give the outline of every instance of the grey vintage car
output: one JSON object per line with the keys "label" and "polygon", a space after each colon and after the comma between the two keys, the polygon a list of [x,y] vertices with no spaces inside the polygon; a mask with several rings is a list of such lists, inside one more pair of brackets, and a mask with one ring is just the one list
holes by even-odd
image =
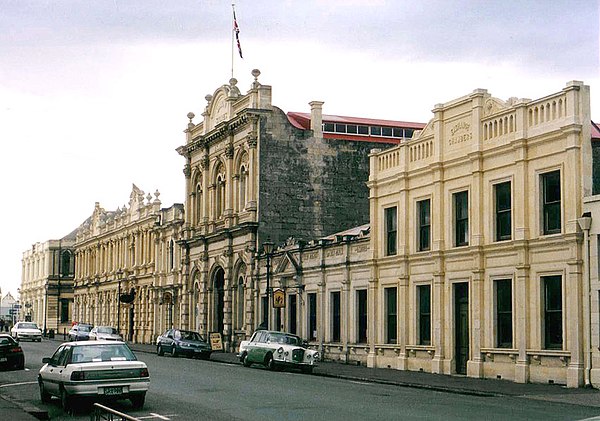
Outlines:
{"label": "grey vintage car", "polygon": [[277,331],[257,330],[248,341],[242,341],[239,348],[238,356],[243,365],[247,367],[254,363],[260,364],[270,369],[288,367],[293,367],[301,369],[304,373],[311,373],[316,364],[319,360],[319,351],[308,349],[306,342],[303,342],[300,337],[292,334]]}

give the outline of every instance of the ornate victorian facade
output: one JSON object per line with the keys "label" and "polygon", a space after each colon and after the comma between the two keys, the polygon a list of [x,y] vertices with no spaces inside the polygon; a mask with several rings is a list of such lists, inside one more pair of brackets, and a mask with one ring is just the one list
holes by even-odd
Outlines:
{"label": "ornate victorian facade", "polygon": [[75,291],[73,321],[102,325],[118,326],[124,337],[131,341],[149,343],[161,332],[172,325],[174,320],[185,319],[187,312],[181,313],[181,296],[182,286],[180,249],[177,245],[184,216],[183,205],[177,204],[161,210],[158,190],[154,195],[147,195],[134,185],[130,196],[129,205],[115,211],[105,211],[97,202],[92,216],[78,229],[75,246],[77,262],[75,278]]}
{"label": "ornate victorian facade", "polygon": [[59,240],[50,240],[43,243],[36,243],[28,250],[23,253],[22,264],[22,276],[19,300],[21,306],[19,316],[21,320],[30,320],[34,322],[45,332],[51,329],[55,332],[62,333],[70,327],[73,302],[73,284],[75,269],[75,253],[74,249],[75,237],[75,232],[74,232]]}
{"label": "ornate victorian facade", "polygon": [[368,179],[369,152],[372,147],[397,144],[404,133],[423,126],[416,123],[379,122],[322,115],[322,102],[312,101],[310,114],[294,113],[285,114],[271,104],[271,87],[258,83],[259,70],[253,70],[254,81],[246,95],[241,94],[234,79],[206,97],[207,103],[201,123],[193,124],[194,113],[189,113],[186,143],[177,150],[186,160],[184,171],[186,179],[186,218],[182,245],[188,254],[184,271],[190,299],[189,314],[194,315],[190,326],[203,333],[222,332],[226,349],[237,343],[257,327],[265,313],[266,285],[257,283],[258,269],[254,258],[268,239],[279,245],[289,237],[312,239],[368,222],[368,190],[364,184]]}

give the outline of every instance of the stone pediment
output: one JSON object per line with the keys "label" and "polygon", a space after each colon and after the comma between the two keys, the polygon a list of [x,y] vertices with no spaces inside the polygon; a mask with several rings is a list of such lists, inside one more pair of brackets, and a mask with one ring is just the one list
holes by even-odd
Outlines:
{"label": "stone pediment", "polygon": [[287,251],[279,260],[273,271],[277,274],[282,274],[290,271],[294,274],[297,274],[299,270],[299,265],[294,257]]}
{"label": "stone pediment", "polygon": [[419,131],[415,131],[413,135],[413,139],[425,138],[434,135],[434,123],[432,118],[423,129]]}
{"label": "stone pediment", "polygon": [[231,113],[231,103],[230,99],[236,99],[240,97],[240,92],[236,85],[238,81],[234,78],[231,78],[228,84],[223,85],[215,91],[213,95],[207,95],[205,99],[208,101],[204,116],[204,123],[207,132],[218,126],[219,124],[232,118]]}
{"label": "stone pediment", "polygon": [[484,108],[484,116],[486,117],[497,113],[509,107],[506,102],[494,97],[490,97],[485,101]]}

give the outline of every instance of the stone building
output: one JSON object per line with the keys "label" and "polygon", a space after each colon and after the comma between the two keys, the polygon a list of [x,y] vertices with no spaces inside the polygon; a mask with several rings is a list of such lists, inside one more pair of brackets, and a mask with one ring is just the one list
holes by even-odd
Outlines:
{"label": "stone building", "polygon": [[[583,263],[598,259],[585,258],[584,233],[580,227],[587,197],[592,195],[592,138],[589,87],[580,82],[570,82],[560,91],[536,100],[512,98],[504,102],[481,90],[433,108],[433,118],[424,130],[398,146],[371,154],[370,190],[371,204],[371,244],[374,266],[367,287],[369,366],[450,374],[458,373],[473,377],[506,379],[521,382],[554,382],[576,387],[589,382],[592,358],[598,365],[598,292],[594,292],[590,303],[589,292],[598,290],[597,263],[587,268]],[[583,274],[593,272],[594,276],[586,280]]]}
{"label": "stone building", "polygon": [[310,102],[310,113],[285,113],[271,103],[271,87],[258,82],[259,70],[253,70],[254,81],[246,94],[241,93],[234,78],[206,97],[207,103],[200,123],[193,123],[194,113],[187,114],[190,120],[186,132],[186,143],[177,150],[186,160],[184,171],[186,182],[186,214],[181,245],[186,252],[184,273],[186,288],[182,297],[182,325],[187,325],[203,333],[221,332],[226,349],[234,345],[255,329],[265,313],[266,291],[257,287],[255,258],[265,242],[283,243],[289,237],[312,239],[340,231],[349,226],[358,226],[368,222],[369,214],[368,190],[365,185],[369,172],[369,152],[372,148],[392,146],[415,130],[423,128],[422,124],[349,118],[322,114],[323,101]]}
{"label": "stone building", "polygon": [[36,243],[28,250],[23,253],[21,286],[19,292],[19,299],[21,307],[19,316],[21,320],[29,320],[35,322],[44,333],[51,329],[57,333],[61,333],[69,329],[71,320],[73,303],[73,285],[75,269],[75,231],[58,240],[51,240],[41,243]]}
{"label": "stone building", "polygon": [[133,185],[129,203],[115,211],[105,211],[97,202],[91,216],[78,228],[75,244],[76,262],[73,321],[102,325],[117,326],[125,339],[134,342],[151,343],[159,333],[172,326],[174,320],[179,320],[179,308],[176,301],[182,287],[181,254],[176,242],[179,238],[184,219],[183,205],[175,204],[168,208],[161,208],[158,191],[145,197],[143,191]]}

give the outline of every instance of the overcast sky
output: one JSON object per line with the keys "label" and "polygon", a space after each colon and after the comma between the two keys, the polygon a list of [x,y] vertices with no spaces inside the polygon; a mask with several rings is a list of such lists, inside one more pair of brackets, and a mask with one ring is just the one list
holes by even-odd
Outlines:
{"label": "overcast sky", "polygon": [[[232,1],[187,0],[38,0],[0,0],[0,157],[2,238],[0,242],[1,286],[3,295],[10,291],[14,296],[21,280],[21,255],[35,243],[60,238],[72,231],[92,213],[96,201],[108,211],[127,204],[133,183],[146,192],[160,191],[163,208],[184,201],[184,160],[174,150],[185,142],[186,114],[191,110],[199,117],[206,103],[204,98],[231,78]],[[251,69],[261,69],[260,82],[273,87],[273,104],[286,111],[309,112],[308,101],[322,100],[326,114],[428,122],[433,106],[484,88],[497,98],[536,98],[560,91],[569,80],[582,80],[592,87],[592,118],[600,120],[599,12],[597,0],[450,1],[378,0],[238,0],[236,10],[244,59],[235,58],[234,73],[242,93],[248,90],[252,81]]]}

